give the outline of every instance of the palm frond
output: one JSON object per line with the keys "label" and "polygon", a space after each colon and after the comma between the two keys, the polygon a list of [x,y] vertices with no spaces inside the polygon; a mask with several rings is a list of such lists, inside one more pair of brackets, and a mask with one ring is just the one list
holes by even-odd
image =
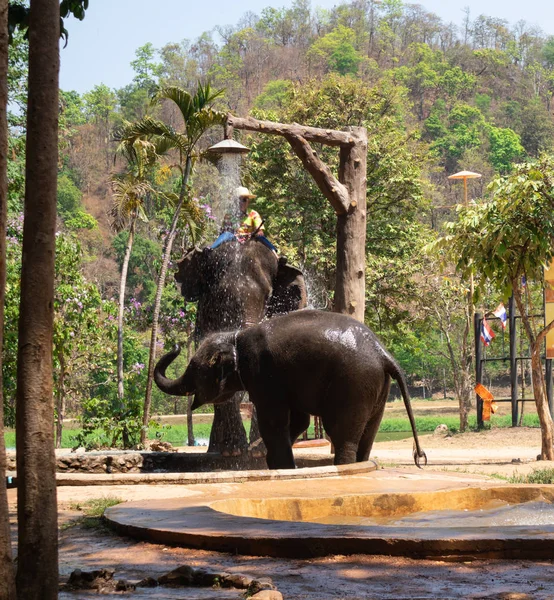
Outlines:
{"label": "palm frond", "polygon": [[144,210],[144,199],[150,193],[154,193],[153,189],[148,181],[138,178],[131,172],[119,175],[115,175],[111,178],[112,196],[112,205],[109,212],[111,219],[111,226],[116,231],[120,231],[126,228],[130,220],[137,217],[147,221],[146,214]]}

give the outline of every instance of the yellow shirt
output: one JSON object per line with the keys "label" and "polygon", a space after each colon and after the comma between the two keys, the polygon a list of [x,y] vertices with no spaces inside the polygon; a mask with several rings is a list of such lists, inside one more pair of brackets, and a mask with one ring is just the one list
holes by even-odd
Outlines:
{"label": "yellow shirt", "polygon": [[255,210],[251,210],[246,217],[239,228],[237,235],[245,237],[252,234],[257,230],[259,234],[264,231],[264,225],[263,227],[261,216]]}

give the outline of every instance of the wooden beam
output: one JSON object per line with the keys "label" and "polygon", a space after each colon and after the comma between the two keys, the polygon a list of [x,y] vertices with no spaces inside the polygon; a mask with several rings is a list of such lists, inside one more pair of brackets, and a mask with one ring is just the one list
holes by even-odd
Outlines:
{"label": "wooden beam", "polygon": [[341,147],[340,156],[339,179],[344,183],[348,190],[350,199],[350,205],[347,213],[338,215],[337,224],[337,254],[334,311],[350,315],[364,323],[365,303],[365,252],[366,230],[366,187],[367,133],[366,129],[362,127],[350,127],[350,131],[357,141],[353,148]]}
{"label": "wooden beam", "polygon": [[285,124],[268,121],[263,121],[248,117],[242,118],[228,114],[227,119],[227,127],[264,133],[285,136],[290,134],[302,137],[307,141],[319,143],[331,146],[352,146],[356,143],[356,139],[349,132],[303,126],[296,124]]}
{"label": "wooden beam", "polygon": [[330,169],[324,162],[320,160],[316,153],[302,136],[290,132],[283,135],[290,144],[290,145],[314,180],[325,197],[329,200],[337,215],[345,214],[348,210],[350,205],[349,193],[347,187],[338,181],[332,174]]}

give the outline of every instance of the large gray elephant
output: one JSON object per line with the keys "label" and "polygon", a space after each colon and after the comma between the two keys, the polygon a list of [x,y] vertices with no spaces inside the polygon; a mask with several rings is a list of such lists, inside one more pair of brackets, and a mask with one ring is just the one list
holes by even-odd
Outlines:
{"label": "large gray elephant", "polygon": [[178,348],[162,357],[156,366],[154,376],[157,385],[164,392],[175,395],[195,394],[193,409],[208,403],[223,404],[239,390],[246,390],[257,411],[261,435],[267,448],[266,460],[269,468],[295,468],[292,445],[309,423],[310,415],[320,416],[324,427],[335,447],[335,465],[364,461],[368,458],[383,415],[389,392],[391,377],[398,382],[412,428],[415,443],[414,460],[419,467],[419,458],[427,459],[420,447],[405,379],[398,365],[369,328],[349,316],[313,310],[303,310],[272,319],[246,329],[212,334],[203,341],[183,375],[174,381],[165,377],[166,369],[179,353]]}
{"label": "large gray elephant", "polygon": [[[181,292],[186,301],[198,301],[195,336],[197,343],[212,332],[242,328],[259,323],[263,318],[286,313],[306,306],[306,287],[302,272],[286,263],[284,259],[278,259],[275,253],[255,237],[243,243],[227,242],[213,249],[190,249],[178,266],[175,279],[181,286]],[[240,396],[235,401],[222,406],[216,406],[208,451],[236,454],[243,452],[248,445],[239,409]]]}

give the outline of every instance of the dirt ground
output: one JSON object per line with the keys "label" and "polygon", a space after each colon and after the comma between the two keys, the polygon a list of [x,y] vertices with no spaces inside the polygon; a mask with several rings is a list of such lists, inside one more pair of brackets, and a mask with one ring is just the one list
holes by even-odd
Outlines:
{"label": "dirt ground", "polygon": [[[63,580],[75,569],[89,570],[103,568],[115,568],[117,578],[137,581],[147,576],[156,577],[184,564],[216,571],[243,573],[256,577],[270,577],[284,598],[297,600],[426,599],[554,599],[554,569],[551,561],[487,560],[468,562],[451,562],[380,556],[331,556],[307,560],[238,556],[208,551],[158,546],[121,537],[103,528],[88,529],[78,520],[82,515],[74,505],[91,497],[116,496],[122,499],[155,498],[180,495],[180,486],[136,486],[58,488],[60,533],[60,571]],[[422,436],[422,444],[430,458],[429,469],[440,470],[444,469],[506,475],[554,465],[533,460],[540,449],[540,430],[519,428],[515,429],[499,429],[450,437]],[[133,598],[178,599],[196,600],[241,598],[240,591],[197,588],[166,589],[139,589],[129,595]],[[410,465],[412,440],[376,443],[371,456],[377,456],[382,464]],[[84,592],[62,592],[60,599],[88,598],[95,594]],[[9,501],[15,530],[15,490],[9,490]]]}

